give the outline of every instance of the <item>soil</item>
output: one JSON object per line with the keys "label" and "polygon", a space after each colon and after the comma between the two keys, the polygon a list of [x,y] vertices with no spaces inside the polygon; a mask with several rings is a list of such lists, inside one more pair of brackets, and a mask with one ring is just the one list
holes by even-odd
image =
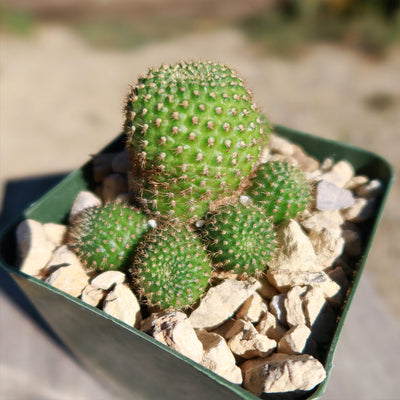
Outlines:
{"label": "soil", "polygon": [[[387,158],[398,174],[400,170],[400,82],[397,75],[400,68],[400,45],[393,46],[385,58],[378,60],[370,59],[349,49],[333,45],[311,45],[295,58],[288,59],[261,53],[249,44],[241,32],[228,28],[190,34],[161,43],[154,43],[129,51],[102,50],[91,47],[69,29],[56,25],[44,25],[33,35],[26,38],[3,35],[0,52],[1,88],[0,116],[0,186],[4,185],[10,179],[69,171],[81,165],[119,133],[123,120],[122,107],[129,85],[150,66],[190,59],[213,59],[235,67],[253,91],[256,102],[274,122],[325,137],[350,143],[373,151]],[[400,271],[398,267],[400,256],[399,204],[400,200],[400,185],[395,183],[367,262],[366,272],[400,327]]]}

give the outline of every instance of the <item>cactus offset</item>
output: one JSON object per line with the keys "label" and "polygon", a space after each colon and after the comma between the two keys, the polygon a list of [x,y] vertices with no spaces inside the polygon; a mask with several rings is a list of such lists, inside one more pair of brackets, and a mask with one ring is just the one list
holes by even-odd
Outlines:
{"label": "cactus offset", "polygon": [[141,296],[145,298],[148,304],[164,309],[171,308],[180,309],[188,307],[197,301],[208,285],[211,271],[210,261],[204,246],[196,234],[184,225],[179,224],[175,225],[168,224],[149,232],[139,245],[131,271],[136,285]]}
{"label": "cactus offset", "polygon": [[215,63],[183,62],[174,65],[151,69],[146,76],[139,79],[138,84],[129,93],[125,109],[126,117],[124,128],[127,138],[127,145],[132,165],[131,171],[133,175],[129,185],[139,194],[138,199],[144,207],[158,215],[180,218],[184,220],[194,220],[201,217],[207,212],[210,202],[230,195],[240,188],[242,183],[251,173],[258,158],[260,145],[265,138],[259,113],[243,83],[229,67]]}
{"label": "cactus offset", "polygon": [[77,219],[74,223],[69,233],[69,244],[72,249],[78,256],[84,265],[97,270],[124,270],[128,268],[134,251],[138,242],[142,236],[148,229],[147,218],[137,210],[126,205],[109,203],[109,204],[90,208],[84,211]]}
{"label": "cactus offset", "polygon": [[274,252],[275,248],[275,238],[273,226],[271,218],[266,216],[262,211],[252,206],[245,206],[239,203],[237,206],[228,206],[224,207],[206,221],[203,230],[208,249],[212,255],[212,258],[215,265],[243,276],[258,275],[263,271]]}
{"label": "cactus offset", "polygon": [[295,218],[298,213],[303,211],[308,207],[311,197],[311,188],[304,175],[301,171],[294,166],[285,162],[277,161],[272,161],[261,165],[258,169],[252,185],[247,194],[251,197],[255,204],[264,210],[266,214],[272,216],[275,224],[287,219]]}

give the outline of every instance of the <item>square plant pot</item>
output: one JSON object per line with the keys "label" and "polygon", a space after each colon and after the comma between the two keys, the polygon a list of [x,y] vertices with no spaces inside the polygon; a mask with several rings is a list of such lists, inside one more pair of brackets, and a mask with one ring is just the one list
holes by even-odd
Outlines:
{"label": "square plant pot", "polygon": [[[230,382],[157,341],[144,333],[77,299],[31,276],[26,275],[15,268],[16,258],[15,227],[24,219],[29,218],[44,223],[66,223],[74,199],[80,191],[93,189],[92,166],[90,162],[68,175],[64,180],[28,208],[11,224],[0,233],[0,266],[12,276],[35,307],[62,341],[85,366],[112,388],[123,398],[164,399],[205,399],[222,400],[257,399],[257,397],[241,387]],[[355,276],[342,307],[339,311],[336,329],[321,361],[324,364],[328,378],[310,392],[296,394],[296,398],[306,399],[320,399],[325,392],[332,369],[334,355],[345,319],[360,278],[393,178],[392,169],[386,160],[370,152],[344,144],[306,134],[276,125],[276,133],[301,146],[310,155],[321,161],[330,156],[336,160],[346,159],[354,166],[356,173],[366,175],[371,179],[379,179],[384,185],[384,194],[379,197],[375,215],[361,226],[363,233],[363,244],[362,253],[351,266],[355,272]],[[105,152],[119,151],[123,149],[123,138],[120,136],[102,151]],[[262,398],[269,399],[293,398],[292,394],[275,396],[264,394]]]}

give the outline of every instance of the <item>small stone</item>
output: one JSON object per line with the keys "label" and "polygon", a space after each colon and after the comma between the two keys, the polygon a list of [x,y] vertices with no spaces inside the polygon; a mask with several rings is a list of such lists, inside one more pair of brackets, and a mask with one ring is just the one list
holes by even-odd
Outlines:
{"label": "small stone", "polygon": [[321,178],[334,184],[339,187],[344,188],[347,183],[353,178],[355,174],[354,168],[348,161],[342,160],[334,165],[329,172],[323,174]]}
{"label": "small stone", "polygon": [[323,211],[330,210],[338,210],[350,207],[354,204],[355,200],[353,196],[351,191],[342,188],[333,183],[326,180],[322,180],[318,182],[316,192],[316,205],[317,210]]}
{"label": "small stone", "polygon": [[338,266],[333,269],[328,271],[327,273],[328,277],[338,284],[341,288],[342,295],[343,297],[350,285],[345,271],[343,267],[339,266]]}
{"label": "small stone", "polygon": [[104,180],[102,190],[102,197],[105,202],[111,202],[115,200],[119,194],[126,193],[128,192],[128,186],[126,177],[119,174],[114,173],[107,176]]}
{"label": "small stone", "polygon": [[361,175],[356,175],[358,176],[354,176],[345,186],[345,188],[349,190],[353,190],[362,185],[364,185],[368,183],[369,182],[369,178],[367,176]]}
{"label": "small stone", "polygon": [[257,359],[247,361],[241,365],[243,376],[243,386],[252,393],[259,397],[263,393],[279,393],[300,390],[310,390],[323,381],[326,377],[326,373],[322,364],[316,359],[310,355],[289,355],[278,353],[266,358]]}
{"label": "small stone", "polygon": [[204,351],[201,363],[203,366],[207,368],[231,382],[237,384],[242,384],[242,376],[240,368],[235,363],[235,359],[231,351],[225,341],[223,337],[215,333],[211,333],[204,330],[198,330],[196,333],[203,346]]}
{"label": "small stone", "polygon": [[281,251],[276,251],[273,258],[269,263],[270,270],[284,269],[288,270],[305,271],[316,271],[320,270],[320,266],[316,264],[317,258],[311,242],[298,223],[294,220],[290,220],[288,221],[284,221],[277,226],[276,235],[277,247]]}
{"label": "small stone", "polygon": [[290,156],[294,154],[294,145],[289,141],[281,137],[274,134],[271,134],[269,140],[269,146],[271,151],[275,153],[278,153],[283,155]]}
{"label": "small stone", "polygon": [[74,201],[70,213],[69,218],[69,222],[72,223],[79,214],[85,210],[94,207],[100,206],[102,203],[99,197],[98,197],[91,192],[86,191],[79,192]]}
{"label": "small stone", "polygon": [[324,269],[331,266],[338,257],[342,254],[344,247],[345,242],[341,235],[338,235],[338,232],[326,229],[322,229],[322,230],[318,232],[312,229],[309,233],[309,238],[314,248],[315,253],[317,257],[317,263]]}
{"label": "small stone", "polygon": [[361,197],[355,198],[355,203],[350,207],[342,210],[342,215],[345,220],[350,221],[356,223],[363,222],[371,218],[374,214],[375,209],[376,205],[376,199],[369,199]]}
{"label": "small stone", "polygon": [[381,195],[384,191],[384,187],[383,183],[379,180],[377,179],[373,179],[375,180],[372,180],[368,183],[360,186],[355,189],[355,193],[357,197],[375,198]]}
{"label": "small stone", "polygon": [[151,314],[152,323],[151,324],[153,337],[160,342],[174,349],[180,353],[196,362],[201,363],[203,356],[203,347],[202,343],[198,338],[186,315],[184,313],[177,311],[165,311],[163,312]]}
{"label": "small stone", "polygon": [[95,289],[109,290],[112,286],[120,284],[124,282],[126,277],[125,278],[125,274],[119,271],[106,271],[101,273],[93,279],[92,278],[91,284]]}
{"label": "small stone", "polygon": [[89,283],[83,290],[81,296],[81,300],[86,303],[94,307],[96,307],[97,306],[104,295],[104,293],[101,289],[97,289],[92,286]]}
{"label": "small stone", "polygon": [[300,221],[301,226],[309,232],[311,231],[320,232],[324,229],[326,229],[340,236],[342,231],[340,226],[343,224],[344,220],[339,210],[329,210],[325,211],[316,211],[312,213],[304,214],[303,215]]}
{"label": "small stone", "polygon": [[305,314],[303,308],[303,297],[307,290],[305,287],[296,286],[291,289],[288,293],[284,301],[284,305],[286,312],[286,320],[289,327],[292,327],[297,325],[306,324],[306,319]]}
{"label": "small stone", "polygon": [[118,153],[112,158],[111,167],[113,172],[122,174],[126,174],[129,169],[130,163],[129,156],[128,152],[125,150]]}
{"label": "small stone", "polygon": [[44,223],[43,226],[45,233],[47,237],[55,246],[55,247],[59,247],[64,244],[65,244],[67,236],[67,233],[68,229],[66,225],[53,223]]}
{"label": "small stone", "polygon": [[256,292],[248,299],[245,302],[236,314],[236,318],[246,320],[244,321],[249,321],[253,323],[257,323],[260,319],[264,313],[268,311],[268,308],[262,297]]}
{"label": "small stone", "polygon": [[79,297],[89,281],[89,277],[85,271],[78,258],[71,252],[66,250],[63,250],[58,252],[47,265],[46,270],[52,271],[45,282],[75,297]]}
{"label": "small stone", "polygon": [[279,294],[279,291],[270,283],[265,275],[264,275],[260,278],[259,279],[260,284],[261,282],[261,287],[259,288],[257,292],[261,295],[261,297],[268,301],[270,301],[273,297],[274,296]]}
{"label": "small stone", "polygon": [[329,157],[329,158],[324,159],[324,161],[322,162],[320,167],[322,171],[326,172],[332,169],[335,163],[334,164],[334,159]]}
{"label": "small stone", "polygon": [[112,316],[120,320],[130,326],[138,328],[140,326],[141,318],[140,306],[138,300],[128,286],[124,284],[117,284],[113,290],[107,295],[104,301],[103,311]]}
{"label": "small stone", "polygon": [[43,226],[40,222],[30,219],[26,219],[19,224],[16,229],[16,238],[18,251],[21,262],[20,267],[20,271],[32,276],[37,276],[49,261],[55,248],[54,243],[48,239],[48,237]]}
{"label": "small stone", "polygon": [[200,303],[199,307],[193,311],[189,319],[194,328],[214,328],[220,325],[234,314],[239,307],[262,285],[256,280],[252,278],[247,281],[238,281],[230,279],[227,279],[217,286],[210,288]]}
{"label": "small stone", "polygon": [[311,331],[306,325],[298,325],[294,326],[288,331],[286,333],[278,343],[278,352],[283,353],[295,355],[301,354],[305,351],[308,341],[310,337]]}
{"label": "small stone", "polygon": [[283,337],[286,332],[286,330],[280,323],[276,317],[270,312],[266,312],[263,316],[260,321],[256,327],[256,330],[261,334],[265,335],[274,340],[278,342]]}
{"label": "small stone", "polygon": [[343,237],[345,241],[345,244],[344,253],[352,257],[356,257],[360,255],[362,251],[362,245],[361,236],[357,229],[355,228],[348,228],[343,230]]}
{"label": "small stone", "polygon": [[93,156],[93,174],[95,182],[102,182],[106,177],[108,175],[112,172],[112,161],[117,153],[101,153]]}
{"label": "small stone", "polygon": [[228,340],[228,346],[233,354],[241,358],[248,359],[258,357],[266,357],[272,353],[275,349],[277,345],[276,341],[269,338],[268,337],[257,332],[253,325],[249,322],[245,322],[243,330]]}
{"label": "small stone", "polygon": [[[236,323],[237,322],[234,318],[230,318],[221,325],[210,331],[217,334],[227,339],[227,335],[231,330]],[[233,334],[235,334],[239,331],[235,331],[235,333]]]}
{"label": "small stone", "polygon": [[231,338],[239,333],[243,330],[246,325],[247,321],[241,319],[235,320],[234,319],[234,323],[231,326],[229,330],[228,329],[223,337],[227,340],[231,339]]}
{"label": "small stone", "polygon": [[311,328],[314,324],[318,317],[321,313],[327,302],[321,289],[314,287],[309,287],[303,298],[303,303],[307,326]]}
{"label": "small stone", "polygon": [[45,274],[51,273],[60,267],[67,266],[74,264],[80,264],[79,258],[69,249],[67,245],[62,245],[54,251],[49,261],[46,266],[42,272]]}
{"label": "small stone", "polygon": [[269,305],[270,310],[272,314],[276,317],[280,324],[284,326],[287,325],[286,318],[286,311],[284,305],[284,301],[286,298],[286,294],[281,294],[273,297],[270,302]]}
{"label": "small stone", "polygon": [[294,145],[294,152],[292,156],[297,162],[300,169],[304,172],[308,172],[313,171],[319,168],[319,164],[320,165],[318,160],[306,154],[303,149],[299,146],[298,145]]}

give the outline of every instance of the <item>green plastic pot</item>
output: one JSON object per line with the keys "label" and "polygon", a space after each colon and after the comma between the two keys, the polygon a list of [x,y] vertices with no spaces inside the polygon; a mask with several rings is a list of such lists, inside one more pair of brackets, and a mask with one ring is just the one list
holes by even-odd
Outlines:
{"label": "green plastic pot", "polygon": [[[18,271],[15,267],[15,229],[18,223],[26,217],[43,222],[66,223],[73,200],[79,191],[93,188],[91,161],[69,175],[65,179],[40,199],[25,210],[16,220],[0,233],[0,264],[14,279],[59,338],[84,365],[112,388],[123,398],[164,399],[183,400],[189,399],[237,400],[241,399],[254,400],[258,398],[237,385],[233,384],[134,328],[129,326],[101,311],[35,278]],[[280,135],[303,147],[307,153],[322,161],[328,156],[337,160],[346,159],[352,163],[357,172],[382,181],[385,189],[379,200],[375,216],[362,226],[364,239],[362,255],[356,260],[352,266],[356,274],[346,300],[339,314],[338,323],[331,341],[322,360],[327,372],[327,379],[310,392],[297,394],[303,399],[320,399],[326,389],[331,372],[335,352],[345,319],[360,278],[393,178],[392,168],[387,161],[375,154],[352,146],[313,136],[286,128],[277,126],[276,131]],[[123,146],[123,139],[121,135],[102,152],[122,150]],[[263,395],[265,399],[292,398],[279,395]]]}

